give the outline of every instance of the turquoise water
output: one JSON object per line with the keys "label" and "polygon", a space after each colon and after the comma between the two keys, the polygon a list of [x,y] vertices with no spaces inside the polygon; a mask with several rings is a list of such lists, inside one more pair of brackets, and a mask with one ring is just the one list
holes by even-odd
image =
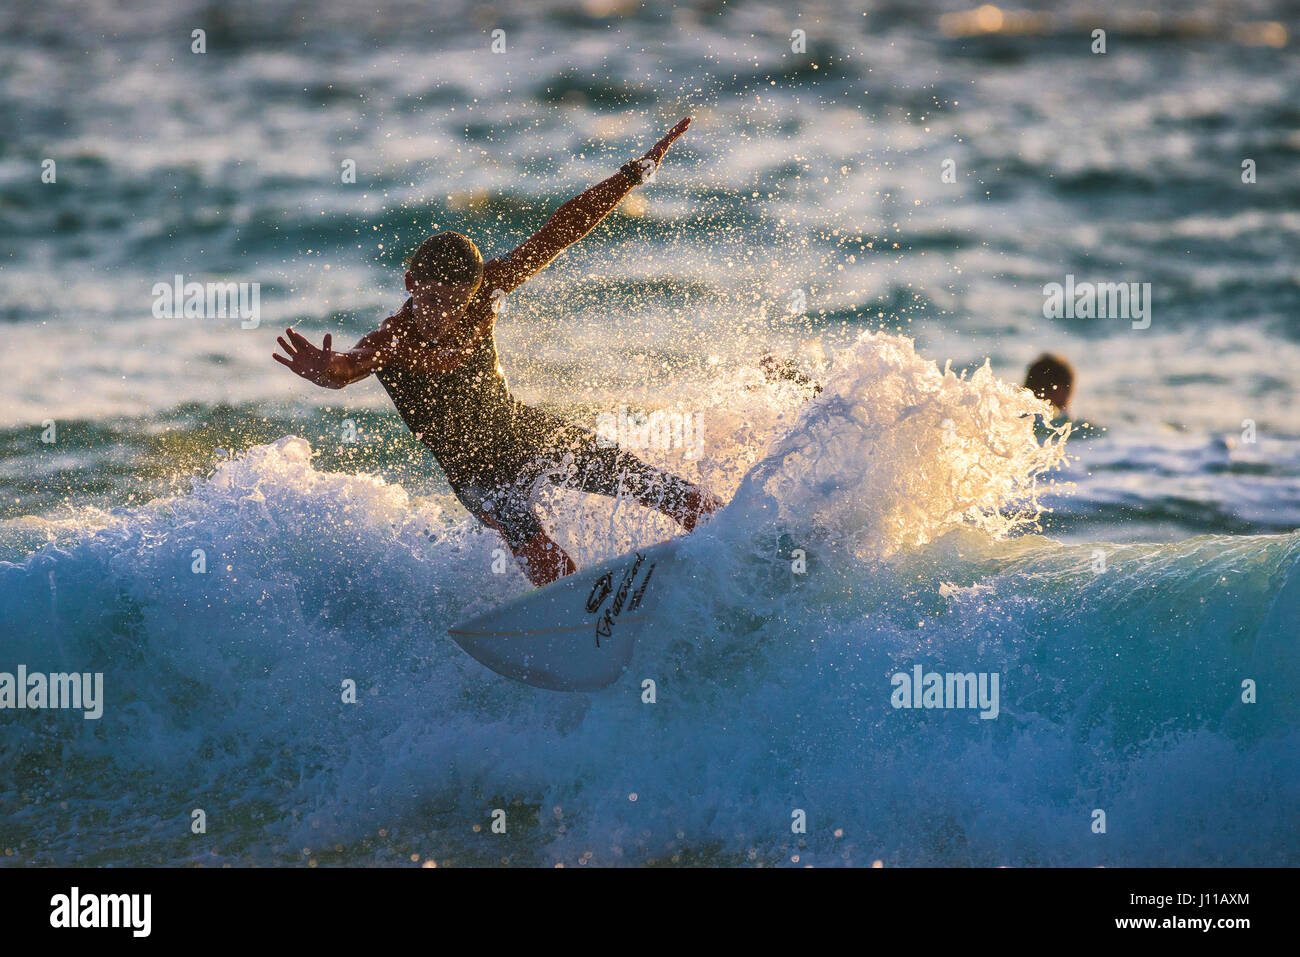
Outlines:
{"label": "turquoise water", "polygon": [[[1297,833],[1296,528],[1300,523],[1299,120],[1295,12],[1267,2],[1092,14],[1086,4],[1043,5],[1033,28],[965,38],[957,4],[722,4],[658,11],[609,3],[382,5],[150,4],[148,10],[57,2],[0,11],[0,322],[9,361],[0,392],[0,666],[105,671],[105,718],[6,712],[0,756],[0,842],[17,862],[500,863],[725,863],[1294,864]],[[703,454],[652,448],[643,454],[733,497],[754,462],[779,479],[691,544],[720,577],[708,594],[685,596],[645,664],[661,679],[660,704],[645,706],[634,686],[597,696],[552,696],[498,680],[439,636],[448,623],[527,588],[519,575],[492,573],[495,538],[473,527],[373,381],[330,393],[296,379],[268,358],[285,323],[347,344],[401,304],[400,257],[431,228],[463,229],[491,256],[516,246],[559,203],[636,155],[683,114],[696,119],[653,185],[506,303],[497,329],[503,364],[518,395],[589,426],[622,406],[700,416]],[[1073,412],[1098,428],[1070,437],[1059,469],[1019,444],[1015,402],[974,370],[1011,382],[1045,349],[1069,356],[1080,376]],[[542,507],[582,563],[673,532],[633,507],[556,495]],[[892,709],[889,675],[919,665],[1003,675],[1000,718]],[[1152,283],[1152,322],[1043,318],[1043,285],[1066,278]],[[261,283],[261,320],[154,318],[152,285],[186,279]],[[756,360],[774,350],[835,386],[818,402],[761,380]],[[965,488],[994,423],[1011,444],[987,477]],[[1109,29],[1106,56],[1087,52],[1093,20]],[[496,807],[517,823],[505,838],[487,831]],[[945,361],[967,378],[928,393]],[[788,574],[794,547],[809,553],[808,576]],[[188,833],[196,806],[213,822],[203,838]],[[190,30],[207,29],[208,53],[190,53]],[[790,833],[794,808],[808,812],[808,835]],[[340,703],[343,679],[357,681],[359,704]],[[807,30],[808,54],[790,52],[793,29]],[[1107,810],[1108,834],[1090,832],[1095,808]],[[1256,161],[1258,182],[1241,183],[1242,159]],[[506,30],[506,53],[488,51],[495,28]],[[1027,507],[1037,529],[1008,520]]]}

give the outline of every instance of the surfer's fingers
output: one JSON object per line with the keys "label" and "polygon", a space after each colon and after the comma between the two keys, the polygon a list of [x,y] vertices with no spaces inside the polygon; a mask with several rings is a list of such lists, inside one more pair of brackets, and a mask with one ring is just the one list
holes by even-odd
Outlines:
{"label": "surfer's fingers", "polygon": [[691,121],[691,117],[686,117],[673,126],[664,137],[665,140],[671,140],[681,135],[689,126]]}
{"label": "surfer's fingers", "polygon": [[671,129],[664,137],[660,144],[663,148],[665,153],[675,140],[681,136],[690,125],[691,118],[687,117],[682,120]]}
{"label": "surfer's fingers", "polygon": [[277,353],[272,354],[272,358],[291,369],[294,369],[294,364],[292,361]]}
{"label": "surfer's fingers", "polygon": [[291,327],[286,330],[289,335],[298,349],[303,349],[308,347],[315,348],[310,341],[304,336],[298,333]]}
{"label": "surfer's fingers", "polygon": [[652,159],[657,163],[661,160],[671,145],[681,134],[690,123],[689,117],[680,122],[645,154],[644,158]]}
{"label": "surfer's fingers", "polygon": [[288,356],[296,358],[297,353],[295,348],[292,346],[282,336],[277,338],[278,343]]}

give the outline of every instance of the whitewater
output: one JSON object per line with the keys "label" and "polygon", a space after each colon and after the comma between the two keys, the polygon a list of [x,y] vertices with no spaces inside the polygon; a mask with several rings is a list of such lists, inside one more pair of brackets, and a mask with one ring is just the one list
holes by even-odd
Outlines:
{"label": "whitewater", "polygon": [[[9,521],[4,534],[47,542],[0,565],[0,622],[7,670],[104,672],[104,712],[95,722],[65,711],[8,713],[0,759],[0,845],[4,864],[460,864],[1041,865],[1295,865],[1300,844],[1300,678],[1294,631],[1300,607],[1297,534],[1193,537],[1173,544],[1056,542],[1037,531],[1046,499],[1069,494],[1053,478],[1068,461],[1068,430],[1034,429],[1047,407],[984,367],[965,375],[935,365],[902,336],[867,332],[816,371],[825,388],[818,396],[744,369],[690,397],[709,427],[697,474],[730,504],[682,546],[705,583],[664,603],[625,680],[595,694],[535,690],[488,672],[445,637],[448,625],[529,590],[495,535],[477,526],[446,495],[415,495],[379,473],[324,470],[309,440],[292,434],[219,459],[188,490],[143,504]],[[667,536],[673,526],[634,505],[555,490],[538,503],[545,522],[582,565]],[[999,713],[892,707],[892,674],[925,671],[999,674]],[[655,680],[655,703],[644,702],[642,679]]]}

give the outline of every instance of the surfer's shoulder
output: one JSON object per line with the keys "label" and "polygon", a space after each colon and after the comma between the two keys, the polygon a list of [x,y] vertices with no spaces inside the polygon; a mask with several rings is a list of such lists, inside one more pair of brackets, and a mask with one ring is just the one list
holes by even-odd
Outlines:
{"label": "surfer's shoulder", "polygon": [[390,333],[399,332],[408,327],[413,317],[413,298],[408,298],[399,310],[382,321],[377,331],[383,333]]}
{"label": "surfer's shoulder", "polygon": [[471,308],[489,308],[494,313],[499,310],[501,299],[519,284],[514,278],[517,268],[508,255],[492,259],[485,263],[482,280],[470,304]]}

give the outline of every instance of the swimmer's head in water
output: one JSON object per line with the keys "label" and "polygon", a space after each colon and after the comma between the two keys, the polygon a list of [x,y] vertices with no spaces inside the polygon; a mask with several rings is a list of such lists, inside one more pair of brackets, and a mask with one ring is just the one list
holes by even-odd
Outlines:
{"label": "swimmer's head in water", "polygon": [[1074,380],[1074,371],[1068,362],[1061,357],[1049,354],[1043,354],[1028,367],[1024,386],[1037,396],[1050,402],[1060,411],[1067,410],[1070,401]]}
{"label": "swimmer's head in water", "polygon": [[471,239],[462,234],[448,231],[429,237],[407,258],[406,287],[412,294],[417,313],[434,320],[461,315],[481,283],[484,268],[481,253]]}

